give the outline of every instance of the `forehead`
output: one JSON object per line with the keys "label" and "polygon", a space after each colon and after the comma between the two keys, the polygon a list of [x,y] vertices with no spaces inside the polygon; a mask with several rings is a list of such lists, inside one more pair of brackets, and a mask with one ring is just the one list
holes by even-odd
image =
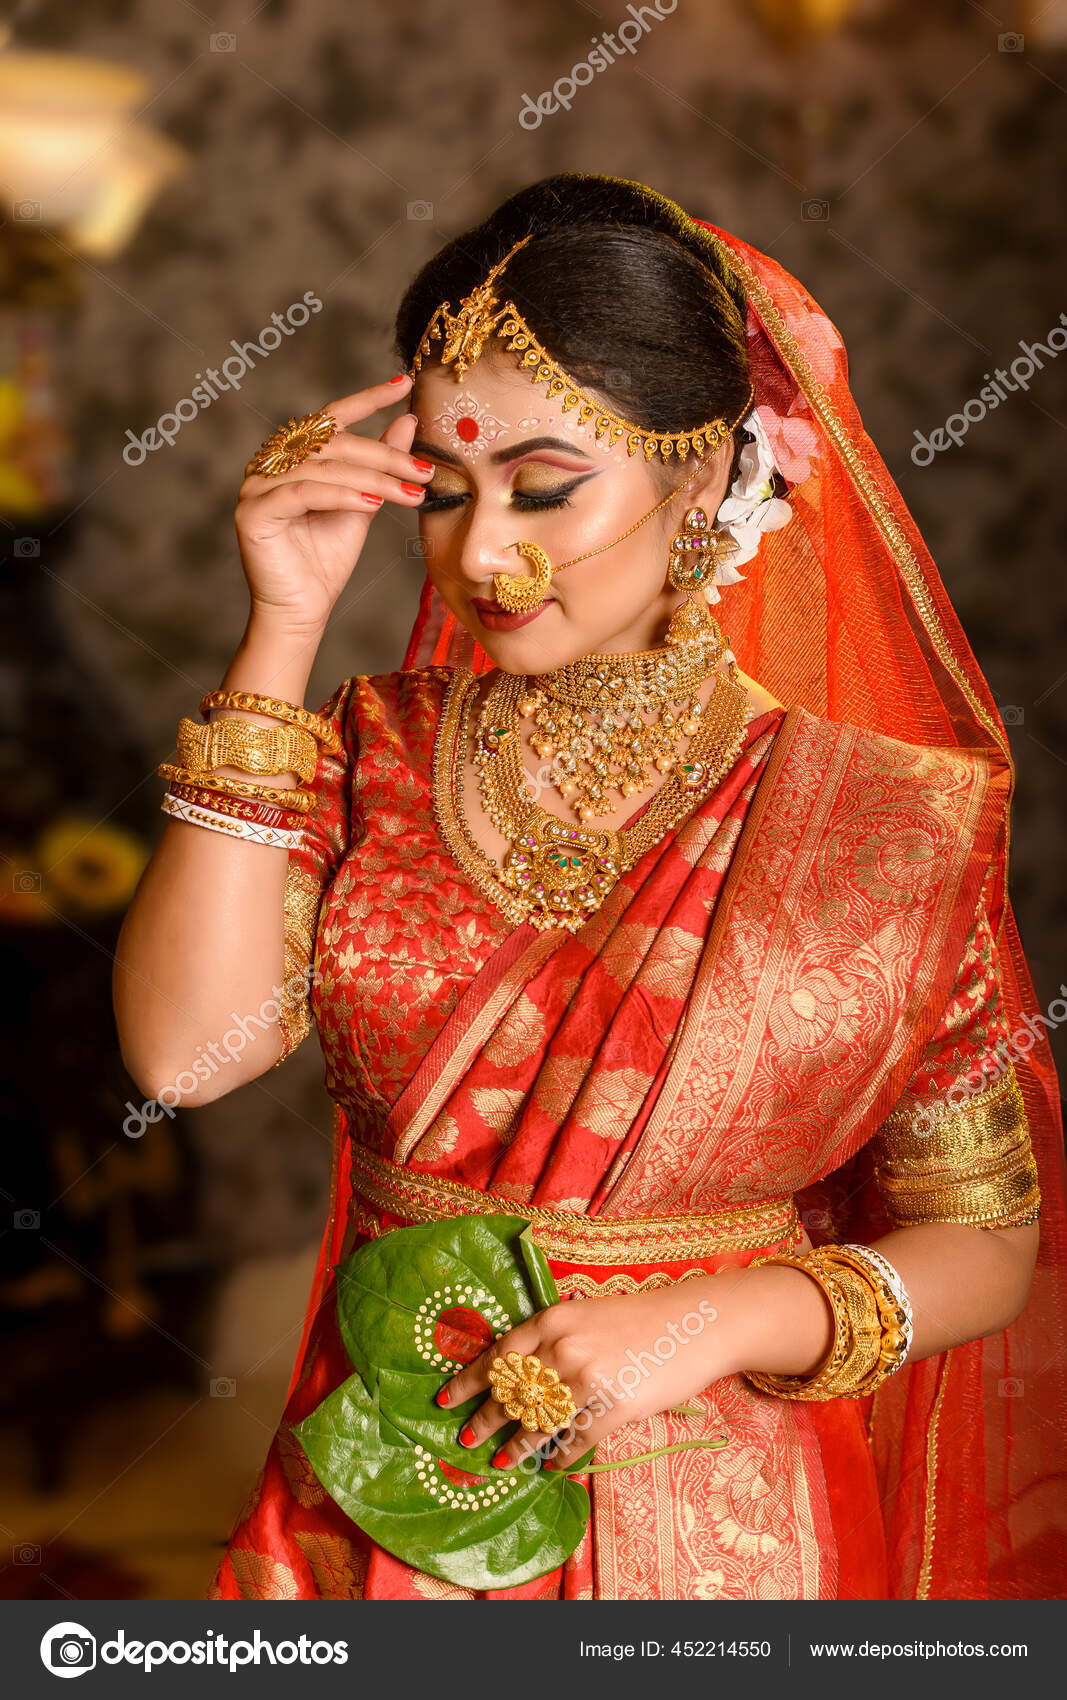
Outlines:
{"label": "forehead", "polygon": [[457,380],[452,367],[443,368],[436,362],[425,364],[414,381],[410,409],[416,413],[422,438],[439,439],[444,445],[474,458],[492,444],[503,445],[508,439],[532,434],[564,436],[573,440],[576,447],[595,455],[612,453],[605,437],[598,443],[592,425],[579,420],[576,409],[565,410],[559,398],[547,395],[545,385],[535,385],[528,374],[505,354],[483,355],[461,380]]}

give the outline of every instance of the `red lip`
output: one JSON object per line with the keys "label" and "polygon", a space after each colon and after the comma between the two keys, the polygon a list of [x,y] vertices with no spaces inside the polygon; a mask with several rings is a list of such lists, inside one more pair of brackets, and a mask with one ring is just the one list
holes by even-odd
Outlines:
{"label": "red lip", "polygon": [[502,631],[515,629],[528,623],[539,616],[552,599],[547,597],[535,610],[522,614],[513,614],[504,610],[498,602],[482,598],[471,598],[471,605],[478,613],[488,629]]}
{"label": "red lip", "polygon": [[504,613],[506,611],[496,599],[489,599],[478,597],[470,598],[472,605],[480,611],[492,613]]}

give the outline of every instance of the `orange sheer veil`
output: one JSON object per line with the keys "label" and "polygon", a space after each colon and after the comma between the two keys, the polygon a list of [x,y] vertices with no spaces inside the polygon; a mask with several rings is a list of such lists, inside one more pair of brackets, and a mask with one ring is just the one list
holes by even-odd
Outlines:
{"label": "orange sheer veil", "polygon": [[[742,581],[725,589],[720,614],[741,667],[784,703],[915,743],[985,748],[1011,767],[1006,736],[996,705],[913,519],[863,425],[849,388],[846,350],[836,328],[804,287],[773,259],[717,226],[699,220],[748,297],[746,335],[757,412],[789,491],[794,518],[782,530],[766,531]],[[1041,1251],[1030,1304],[1018,1322],[999,1335],[908,1366],[876,1397],[869,1423],[882,1489],[894,1597],[1002,1598],[1062,1596],[1067,1567],[1067,1440],[1067,1332],[1065,1328],[1065,1189],[1058,1087],[1044,1031],[1019,1069],[1043,1191]],[[481,673],[491,664],[482,649],[448,611],[427,577],[403,666],[466,665]],[[1008,814],[997,853],[992,920],[998,939],[1009,1031],[1039,1010],[1007,894]],[[873,1180],[850,1176],[854,1223],[877,1238]]]}

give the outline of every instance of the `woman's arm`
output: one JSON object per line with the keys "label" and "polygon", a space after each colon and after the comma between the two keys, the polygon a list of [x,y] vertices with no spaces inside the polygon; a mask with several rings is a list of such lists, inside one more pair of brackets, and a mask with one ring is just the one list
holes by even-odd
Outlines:
{"label": "woman's arm", "polygon": [[[139,883],[118,941],[113,981],[114,1004],[123,1061],[136,1083],[151,1099],[185,1081],[179,1097],[186,1106],[209,1102],[265,1072],[283,1053],[283,1034],[259,1012],[277,1002],[284,977],[284,905],[288,851],[170,818]],[[386,500],[413,511],[434,468],[409,456],[416,420],[410,412],[392,420],[377,440],[345,430],[410,393],[410,378],[400,375],[326,406],[340,428],[316,454],[277,476],[247,475],[240,489],[234,524],[250,595],[249,625],[222,684],[302,706],[313,661],[334,605],[360,556],[373,517]],[[296,774],[270,775],[271,789],[294,789]],[[315,843],[315,874],[325,874],[325,846]],[[248,780],[251,775],[223,766],[218,774]],[[307,819],[309,839],[316,825],[318,801]],[[321,746],[314,790],[325,771]],[[326,770],[338,789],[338,762]],[[253,713],[249,718],[272,726],[270,717]]]}
{"label": "woman's arm", "polygon": [[[569,1384],[582,1416],[550,1456],[550,1467],[569,1468],[602,1438],[624,1424],[685,1403],[722,1377],[750,1369],[803,1377],[813,1372],[827,1355],[832,1341],[831,1312],[820,1286],[801,1270],[784,1264],[729,1269],[645,1293],[559,1303],[520,1325],[444,1386],[448,1405],[457,1405],[488,1387],[488,1366],[504,1350],[536,1354]],[[1037,1225],[1000,1230],[986,1230],[941,1223],[898,1230],[878,1240],[877,1248],[899,1272],[913,1304],[915,1330],[910,1358],[932,1355],[961,1342],[1004,1329],[1025,1306],[1036,1252]],[[462,1432],[464,1444],[476,1445],[509,1423],[501,1407],[489,1397]],[[509,1469],[545,1440],[519,1432],[502,1447],[493,1463]]]}
{"label": "woman's arm", "polygon": [[[914,1334],[909,1360],[933,1355],[965,1341],[1000,1332],[1019,1316],[1028,1298],[1038,1248],[1039,1224],[999,1229],[986,1229],[939,1222],[899,1229],[871,1244],[897,1269],[914,1310]],[[709,1294],[719,1312],[723,1335],[715,1353],[728,1368],[717,1373],[756,1369],[776,1374],[807,1375],[823,1360],[830,1346],[832,1328],[829,1308],[818,1285],[800,1269],[772,1264],[710,1276]]]}
{"label": "woman's arm", "polygon": [[[277,996],[283,980],[283,893],[288,861],[287,849],[236,839],[169,817],[126,914],[117,945],[113,976],[113,1000],[123,1062],[139,1088],[152,1100],[206,1056],[205,1079],[195,1090],[180,1092],[187,1107],[206,1102],[266,1072],[281,1054],[282,1036],[277,1024],[256,1025],[259,1010]],[[253,615],[222,683],[226,689],[262,692],[302,706],[320,634],[292,631],[262,615]],[[296,788],[296,774],[271,775],[270,785],[278,789]],[[218,773],[247,780],[251,775],[225,766]],[[235,1020],[245,1022],[226,1047],[225,1036],[235,1030]],[[271,726],[264,715],[241,716]]]}

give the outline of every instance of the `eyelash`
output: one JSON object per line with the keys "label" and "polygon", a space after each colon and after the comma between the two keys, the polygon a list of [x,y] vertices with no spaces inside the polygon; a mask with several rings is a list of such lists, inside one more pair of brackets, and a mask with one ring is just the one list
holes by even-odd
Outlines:
{"label": "eyelash", "polygon": [[[520,511],[526,512],[559,508],[570,505],[570,497],[577,484],[572,483],[544,496],[536,496],[519,492],[513,493],[513,505]],[[424,513],[430,511],[443,511],[454,508],[468,498],[461,495],[433,497],[428,489],[425,499],[417,511]]]}

